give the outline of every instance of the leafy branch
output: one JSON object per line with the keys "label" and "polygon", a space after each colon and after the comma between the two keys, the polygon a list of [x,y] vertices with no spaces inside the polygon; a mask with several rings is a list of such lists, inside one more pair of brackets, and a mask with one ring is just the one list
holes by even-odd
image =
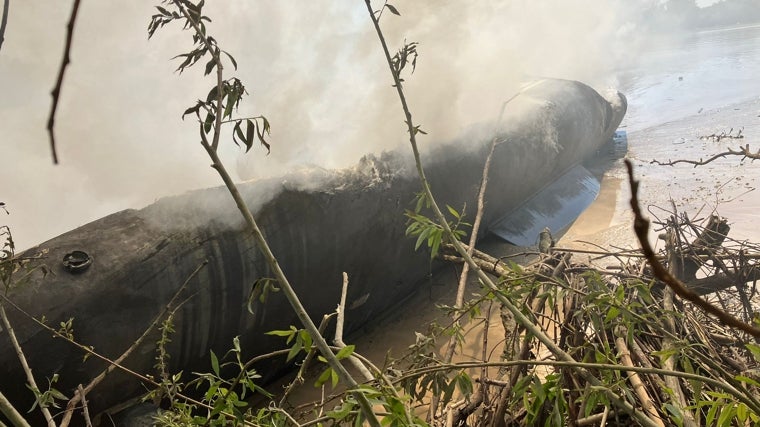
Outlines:
{"label": "leafy branch", "polygon": [[[511,312],[515,320],[525,328],[526,332],[538,338],[559,360],[567,362],[576,362],[572,356],[563,350],[547,335],[538,327],[508,298],[499,292],[499,288],[488,275],[483,272],[468,253],[461,242],[457,240],[444,215],[435,200],[423,168],[416,139],[417,132],[404,93],[401,78],[395,67],[377,17],[372,8],[370,0],[365,0],[365,4],[375,29],[392,76],[405,118],[409,134],[409,140],[413,153],[418,174],[421,184],[439,225],[443,228],[445,234],[461,257],[469,264],[471,269],[490,290],[495,292],[496,296],[506,309]],[[611,390],[603,386],[602,382],[587,370],[578,368],[578,372],[593,386],[602,388],[606,396],[611,402],[627,413],[631,415],[643,425],[653,427],[659,424],[630,404]]]}
{"label": "leafy branch", "polygon": [[[184,20],[183,28],[194,30],[193,39],[194,43],[193,50],[181,56],[184,60],[178,69],[180,71],[195,64],[206,55],[211,55],[210,63],[206,64],[205,71],[208,75],[215,67],[217,74],[216,89],[211,90],[205,101],[199,101],[184,114],[195,113],[200,120],[201,108],[206,114],[203,121],[199,123],[201,144],[212,160],[212,166],[219,174],[234,200],[257,244],[295,313],[313,340],[315,345],[330,366],[351,391],[353,396],[359,403],[363,414],[373,427],[379,427],[380,423],[373,411],[370,402],[364,394],[357,390],[358,383],[340,362],[314,324],[285,275],[246,203],[219,157],[217,152],[223,120],[235,109],[245,92],[243,86],[235,80],[225,82],[223,75],[223,66],[220,55],[222,51],[217,45],[215,40],[207,34],[204,21],[211,22],[202,12],[204,0],[194,3],[188,0],[174,0],[170,2],[178,11],[171,12],[163,8],[152,19],[148,27],[149,35],[153,34],[157,29],[175,20]],[[253,143],[254,137],[268,147],[263,137],[269,132],[269,123],[263,117],[258,120],[247,120],[245,134],[242,130],[242,123],[237,122],[233,133],[249,148]],[[225,109],[222,108],[225,97],[227,101]],[[211,143],[207,138],[211,132]]]}

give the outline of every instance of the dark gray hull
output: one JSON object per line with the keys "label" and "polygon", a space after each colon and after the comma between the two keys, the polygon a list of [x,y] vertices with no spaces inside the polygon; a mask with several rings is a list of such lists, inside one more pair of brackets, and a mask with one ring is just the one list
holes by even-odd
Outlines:
{"label": "dark gray hull", "polygon": [[[262,333],[299,324],[281,293],[271,295],[266,305],[254,304],[254,316],[246,312],[246,299],[256,278],[271,276],[252,239],[243,229],[233,202],[223,187],[163,199],[144,209],[121,211],[81,227],[28,250],[24,255],[45,254],[41,260],[55,273],[13,292],[10,298],[37,317],[45,316],[53,326],[73,316],[76,340],[116,359],[142,332],[190,274],[205,259],[210,263],[190,282],[185,295],[196,293],[176,314],[176,331],[169,348],[174,369],[208,370],[208,349],[223,355],[238,334],[248,356],[283,348],[283,340]],[[404,214],[420,187],[408,155],[388,152],[379,158],[368,156],[353,170],[295,173],[279,179],[241,185],[274,252],[310,314],[316,319],[336,308],[343,270],[350,276],[348,304],[367,298],[365,303],[348,312],[348,328],[356,329],[409,295],[430,270],[429,253],[413,251],[414,241],[404,236],[406,225]],[[508,141],[495,148],[483,221],[485,233],[489,225],[572,166],[591,155],[610,138],[625,113],[624,101],[614,107],[589,87],[574,81],[547,80],[520,95],[512,104],[522,109],[519,114],[507,112],[503,122],[510,124],[500,133]],[[471,215],[492,133],[483,131],[478,139],[448,144],[427,154],[426,171],[440,203],[460,208],[465,202]],[[40,385],[57,371],[62,377],[58,388],[70,395],[72,386],[88,381],[106,366],[94,357],[83,363],[80,350],[40,329],[12,309],[8,311]],[[144,390],[136,380],[116,371],[89,396],[90,412],[97,412]],[[20,395],[30,396],[11,345],[0,345],[0,374],[2,391],[18,402]],[[156,333],[124,363],[128,367],[141,373],[152,373]],[[60,260],[72,250],[86,251],[94,260],[88,271],[74,275],[64,270]],[[278,366],[262,366],[262,375],[272,377]],[[28,398],[19,408],[28,409]]]}

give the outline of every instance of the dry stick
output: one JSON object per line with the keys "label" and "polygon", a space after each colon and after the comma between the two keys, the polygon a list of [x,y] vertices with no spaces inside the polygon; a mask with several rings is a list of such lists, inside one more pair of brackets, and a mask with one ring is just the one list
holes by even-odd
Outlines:
{"label": "dry stick", "polygon": [[86,427],[92,427],[92,423],[90,418],[89,411],[85,395],[85,391],[80,383],[77,388],[77,391],[81,397],[83,412],[84,417],[86,425]]}
{"label": "dry stick", "polygon": [[[262,254],[271,268],[285,295],[299,320],[311,336],[315,345],[338,375],[341,380],[346,383],[348,389],[357,389],[358,383],[336,357],[303,306],[298,296],[285,275],[246,203],[223,164],[217,153],[222,115],[221,107],[218,103],[213,141],[210,145],[205,138],[205,134],[201,128],[202,145],[212,160],[212,166],[219,174],[235,202],[256,242]],[[223,66],[219,54],[219,48],[215,49],[196,21],[189,14],[179,1],[174,0],[175,4],[190,23],[211,54],[217,66],[217,82],[218,92],[222,92],[222,74]],[[354,390],[350,393],[356,398],[364,415],[372,427],[380,427],[380,422],[375,414],[369,401],[363,393]]]}
{"label": "dry stick", "polygon": [[[656,423],[663,427],[665,426],[652,400],[647,393],[646,388],[637,372],[626,371],[626,373],[635,393],[641,402],[642,407]],[[634,366],[631,358],[631,354],[626,344],[624,336],[627,335],[623,330],[615,341],[616,347],[618,351],[621,361],[624,366]]]}
{"label": "dry stick", "polygon": [[23,417],[15,408],[7,398],[0,392],[0,411],[6,416],[13,426],[18,427],[31,427],[30,425]]}
{"label": "dry stick", "polygon": [[[625,366],[617,364],[608,364],[589,362],[573,362],[546,360],[514,360],[512,361],[482,363],[478,362],[469,362],[441,365],[434,365],[405,371],[401,376],[394,378],[393,382],[398,383],[416,377],[442,371],[478,368],[485,366],[493,367],[538,366],[571,367],[600,370],[623,371],[631,371],[640,373],[660,375],[668,375],[690,380],[702,381],[707,384],[724,390],[756,412],[760,412],[760,402],[754,401],[751,393],[742,391],[725,381],[717,378],[723,378],[719,375],[714,378],[686,372],[636,366]],[[488,379],[492,383],[502,385],[498,381]],[[651,420],[645,425],[656,425]]]}
{"label": "dry stick", "polygon": [[81,386],[76,390],[74,395],[67,405],[64,416],[59,427],[65,427],[69,425],[75,408],[77,403],[84,398],[84,394],[90,393],[93,389],[103,381],[107,375],[111,372],[127,358],[148,336],[154,329],[187,286],[192,279],[208,264],[208,260],[203,260],[187,278],[174,294],[170,300],[153,320],[140,337],[125,351],[116,359],[102,372],[94,378],[82,389],[84,393],[80,390]]}
{"label": "dry stick", "polygon": [[47,423],[48,427],[55,427],[56,425],[52,415],[47,407],[43,405],[39,402],[39,395],[40,391],[37,385],[31,369],[23,352],[22,348],[8,319],[4,304],[0,303],[0,315],[4,326],[11,341],[13,347],[22,366],[24,372],[27,378],[28,386],[31,388],[35,395],[35,399],[39,404],[40,409]]}
{"label": "dry stick", "polygon": [[[484,199],[488,178],[492,156],[496,145],[497,139],[494,137],[491,144],[490,150],[486,158],[483,170],[481,183],[477,199],[477,212],[473,224],[467,251],[468,255],[472,256],[480,226],[484,209]],[[469,265],[465,263],[462,268],[458,285],[455,303],[455,309],[459,310],[462,308],[469,270]],[[450,362],[456,349],[456,336],[451,336],[449,343],[444,359],[445,362]],[[453,327],[460,326],[458,320]]]}
{"label": "dry stick", "polygon": [[[308,368],[316,352],[314,348],[310,348],[307,354],[304,358],[300,368],[295,377],[288,385],[279,403],[280,408],[284,405],[290,394],[295,388],[295,386],[304,383],[304,374]],[[318,328],[320,334],[324,335],[324,332],[328,323],[331,318],[338,314],[334,312],[323,316],[322,320]],[[247,362],[241,372],[232,384],[236,386],[242,378],[245,371],[250,366],[250,362]],[[231,391],[234,387],[230,387]]]}
{"label": "dry stick", "polygon": [[[647,356],[644,351],[639,344],[637,337],[634,336],[630,344],[630,349],[631,353],[636,359],[640,364],[647,368],[654,369],[654,367]],[[666,386],[662,378],[658,376],[654,375],[649,375],[650,380],[654,387],[659,389],[664,390]]]}
{"label": "dry stick", "polygon": [[74,28],[80,4],[80,0],[74,0],[69,20],[67,26],[67,35],[63,58],[61,62],[55,86],[51,93],[53,99],[47,125],[50,141],[50,145],[54,164],[58,164],[58,159],[56,149],[56,143],[54,129],[55,117],[59,101],[59,97],[65,72],[70,62],[70,53]]}
{"label": "dry stick", "polygon": [[[343,330],[344,326],[346,301],[348,284],[349,282],[347,272],[342,272],[343,282],[341,296],[339,305],[337,309],[337,315],[335,336],[333,341],[336,346],[342,349],[347,346],[343,341]],[[363,364],[356,358],[352,356],[349,356],[349,360],[365,379],[365,381],[370,381],[374,379],[374,377],[364,364]]]}
{"label": "dry stick", "polygon": [[701,298],[698,294],[689,289],[679,280],[672,275],[657,259],[648,239],[648,234],[650,221],[643,217],[638,200],[638,190],[639,182],[634,179],[633,172],[633,166],[630,160],[626,158],[625,163],[627,168],[631,190],[630,204],[634,214],[634,231],[642,247],[643,252],[652,268],[654,276],[671,288],[680,297],[692,303],[704,311],[714,316],[725,325],[739,329],[755,337],[760,337],[760,329],[739,320]]}
{"label": "dry stick", "polygon": [[[400,77],[394,69],[392,60],[385,39],[372,9],[370,0],[365,0],[365,4],[378,36],[398,94],[404,113],[409,134],[409,140],[413,153],[416,167],[423,189],[430,203],[436,219],[458,252],[466,261],[484,284],[493,291],[502,304],[514,315],[515,320],[540,341],[561,361],[577,363],[571,355],[564,351],[549,337],[529,319],[507,298],[502,294],[497,286],[475,263],[462,244],[455,237],[446,219],[435,200],[424,172],[416,140],[416,129],[403,91]],[[608,399],[645,426],[654,427],[658,425],[604,385],[588,371],[582,368],[578,368],[579,374],[592,385],[603,388]]]}
{"label": "dry stick", "polygon": [[[468,248],[468,253],[471,257],[477,238],[481,222],[484,209],[484,197],[487,186],[488,178],[492,156],[497,142],[497,138],[493,137],[489,152],[486,158],[482,174],[482,178],[477,199],[477,210],[471,232]],[[458,312],[462,308],[464,301],[464,297],[469,271],[469,265],[465,263],[463,267],[460,275],[454,307]],[[454,334],[449,340],[447,349],[443,359],[447,363],[451,361],[456,349],[457,341],[457,334]],[[436,414],[439,401],[438,395],[434,395],[431,399],[430,409],[428,417],[432,420]],[[452,328],[460,328],[460,320],[455,320]],[[499,118],[500,119],[506,105],[505,103]],[[456,311],[453,316],[458,317]]]}
{"label": "dry stick", "polygon": [[601,413],[588,416],[590,417],[582,418],[576,420],[576,426],[580,427],[590,425],[596,425],[601,422],[601,426],[605,423],[608,415],[615,415],[615,413],[609,410],[609,407],[605,407],[604,411]]}
{"label": "dry stick", "polygon": [[691,164],[695,167],[708,164],[713,161],[730,155],[741,156],[755,160],[760,158],[760,151],[754,153],[750,151],[749,144],[747,144],[738,150],[729,149],[726,151],[715,155],[706,160],[701,160],[697,161],[680,159],[675,161],[661,162],[657,160],[653,160],[649,163],[665,166],[672,166],[679,163]]}
{"label": "dry stick", "polygon": [[7,24],[8,15],[9,7],[9,0],[4,0],[4,7],[3,11],[2,18],[0,18],[0,48],[1,48],[4,40],[4,36]]}
{"label": "dry stick", "polygon": [[[688,404],[682,390],[680,382],[677,377],[667,376],[664,379],[666,385],[671,391],[674,402],[683,415],[683,422],[685,427],[696,427],[696,423],[693,415],[687,408]],[[677,274],[675,270],[680,263],[676,251],[676,236],[673,230],[669,230],[666,234],[666,248],[668,255],[668,263],[670,273]],[[665,316],[662,327],[670,334],[662,337],[662,350],[665,352],[672,351],[675,347],[675,339],[672,337],[676,332],[675,322],[672,316]],[[674,293],[672,288],[666,288],[663,293],[662,305],[665,312],[673,312],[674,309],[673,302]],[[675,354],[663,360],[663,369],[675,370],[676,358]]]}

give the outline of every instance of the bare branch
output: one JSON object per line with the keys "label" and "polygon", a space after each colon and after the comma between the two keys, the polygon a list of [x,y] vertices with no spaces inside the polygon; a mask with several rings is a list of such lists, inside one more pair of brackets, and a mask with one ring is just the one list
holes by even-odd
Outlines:
{"label": "bare branch", "polygon": [[4,40],[4,36],[7,24],[8,13],[9,9],[9,0],[4,0],[4,5],[2,17],[0,19],[0,48],[1,48]]}
{"label": "bare branch", "polygon": [[9,420],[13,426],[20,427],[30,427],[29,423],[25,420],[21,414],[16,410],[4,395],[0,391],[0,412],[4,414]]}
{"label": "bare branch", "polygon": [[657,258],[648,240],[649,220],[643,217],[638,200],[638,190],[639,182],[634,179],[633,172],[633,166],[630,160],[626,159],[625,162],[628,172],[631,195],[630,204],[634,214],[634,231],[641,245],[644,254],[652,269],[655,276],[669,287],[680,297],[694,304],[706,312],[716,317],[724,324],[741,330],[756,337],[760,337],[760,329],[738,319],[711,304],[703,299],[695,292],[689,289],[663,266]]}
{"label": "bare branch", "polygon": [[[340,303],[337,310],[336,331],[335,333],[334,344],[341,349],[345,347],[346,345],[343,340],[343,332],[345,317],[347,292],[349,281],[347,272],[342,272],[343,282]],[[370,371],[356,358],[350,355],[348,359],[361,374],[365,379],[365,381],[370,381],[374,379],[374,377]]]}
{"label": "bare branch", "polygon": [[[4,304],[0,303],[0,317],[2,318],[3,326],[6,330],[11,341],[13,347],[22,366],[22,368],[27,378],[28,385],[35,393],[35,399],[37,399],[39,404],[39,393],[41,393],[37,385],[31,369],[28,363],[21,346],[11,325],[6,313]],[[52,415],[47,406],[43,406],[41,402],[39,406],[48,426],[49,427],[55,427],[56,425]]]}
{"label": "bare branch", "polygon": [[673,161],[663,162],[657,160],[653,160],[649,163],[665,166],[672,166],[679,163],[691,164],[695,167],[708,164],[720,158],[724,158],[728,156],[742,156],[742,160],[749,158],[753,160],[760,159],[760,150],[754,153],[750,151],[749,144],[737,150],[731,149],[730,148],[726,151],[715,155],[705,160],[700,159],[699,161],[681,159]]}
{"label": "bare branch", "polygon": [[87,403],[85,396],[85,391],[80,383],[77,388],[77,391],[81,397],[83,412],[84,417],[86,425],[86,427],[92,427],[92,424]]}
{"label": "bare branch", "polygon": [[49,134],[51,150],[54,164],[58,164],[58,160],[54,130],[55,117],[59,100],[60,93],[64,76],[66,69],[70,62],[70,54],[73,32],[80,4],[80,0],[74,0],[70,17],[67,26],[67,35],[63,58],[61,62],[55,86],[51,93],[53,99],[47,125],[47,129]]}

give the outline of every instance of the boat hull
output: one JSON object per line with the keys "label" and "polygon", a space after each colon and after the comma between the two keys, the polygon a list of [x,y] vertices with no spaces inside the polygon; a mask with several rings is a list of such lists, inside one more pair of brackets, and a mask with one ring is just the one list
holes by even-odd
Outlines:
{"label": "boat hull", "polygon": [[[255,280],[273,276],[242,221],[226,189],[220,187],[162,199],[141,210],[123,210],[69,232],[25,252],[22,256],[43,256],[30,266],[45,264],[53,273],[11,291],[10,298],[33,316],[46,318],[52,326],[73,317],[74,338],[113,360],[137,339],[195,269],[205,261],[209,262],[189,281],[181,299],[188,298],[174,314],[175,332],[168,346],[172,370],[209,370],[209,350],[224,355],[238,335],[245,355],[261,354],[285,347],[284,339],[263,334],[268,331],[300,325],[281,292],[270,294],[265,304],[257,300],[246,306]],[[371,321],[408,296],[432,269],[428,251],[414,251],[414,240],[405,236],[406,220],[404,215],[420,188],[410,156],[394,152],[364,157],[356,167],[340,171],[312,170],[292,173],[282,178],[239,184],[276,256],[311,317],[317,321],[337,307],[344,270],[349,276],[347,333]],[[499,137],[492,162],[482,231],[572,166],[589,157],[612,136],[625,111],[625,104],[611,103],[589,87],[573,81],[546,80],[519,95],[506,110],[503,127],[494,133],[492,125],[473,131],[470,138],[445,144],[426,153],[426,172],[439,202],[460,209],[464,206],[471,218],[485,158],[494,134]],[[106,367],[105,363],[93,357],[84,361],[80,350],[45,331],[10,307],[11,320],[39,383],[56,373],[62,376],[57,388],[69,395],[77,383],[85,384]],[[138,380],[116,370],[88,397],[91,413],[97,413],[144,390]],[[1,390],[23,409],[31,407],[31,397],[12,347],[0,346]],[[140,373],[154,373],[154,353],[157,331],[124,362],[125,366]],[[86,251],[92,261],[86,270],[72,274],[60,262],[71,251]],[[265,378],[273,378],[283,366],[282,359],[258,367]]]}

